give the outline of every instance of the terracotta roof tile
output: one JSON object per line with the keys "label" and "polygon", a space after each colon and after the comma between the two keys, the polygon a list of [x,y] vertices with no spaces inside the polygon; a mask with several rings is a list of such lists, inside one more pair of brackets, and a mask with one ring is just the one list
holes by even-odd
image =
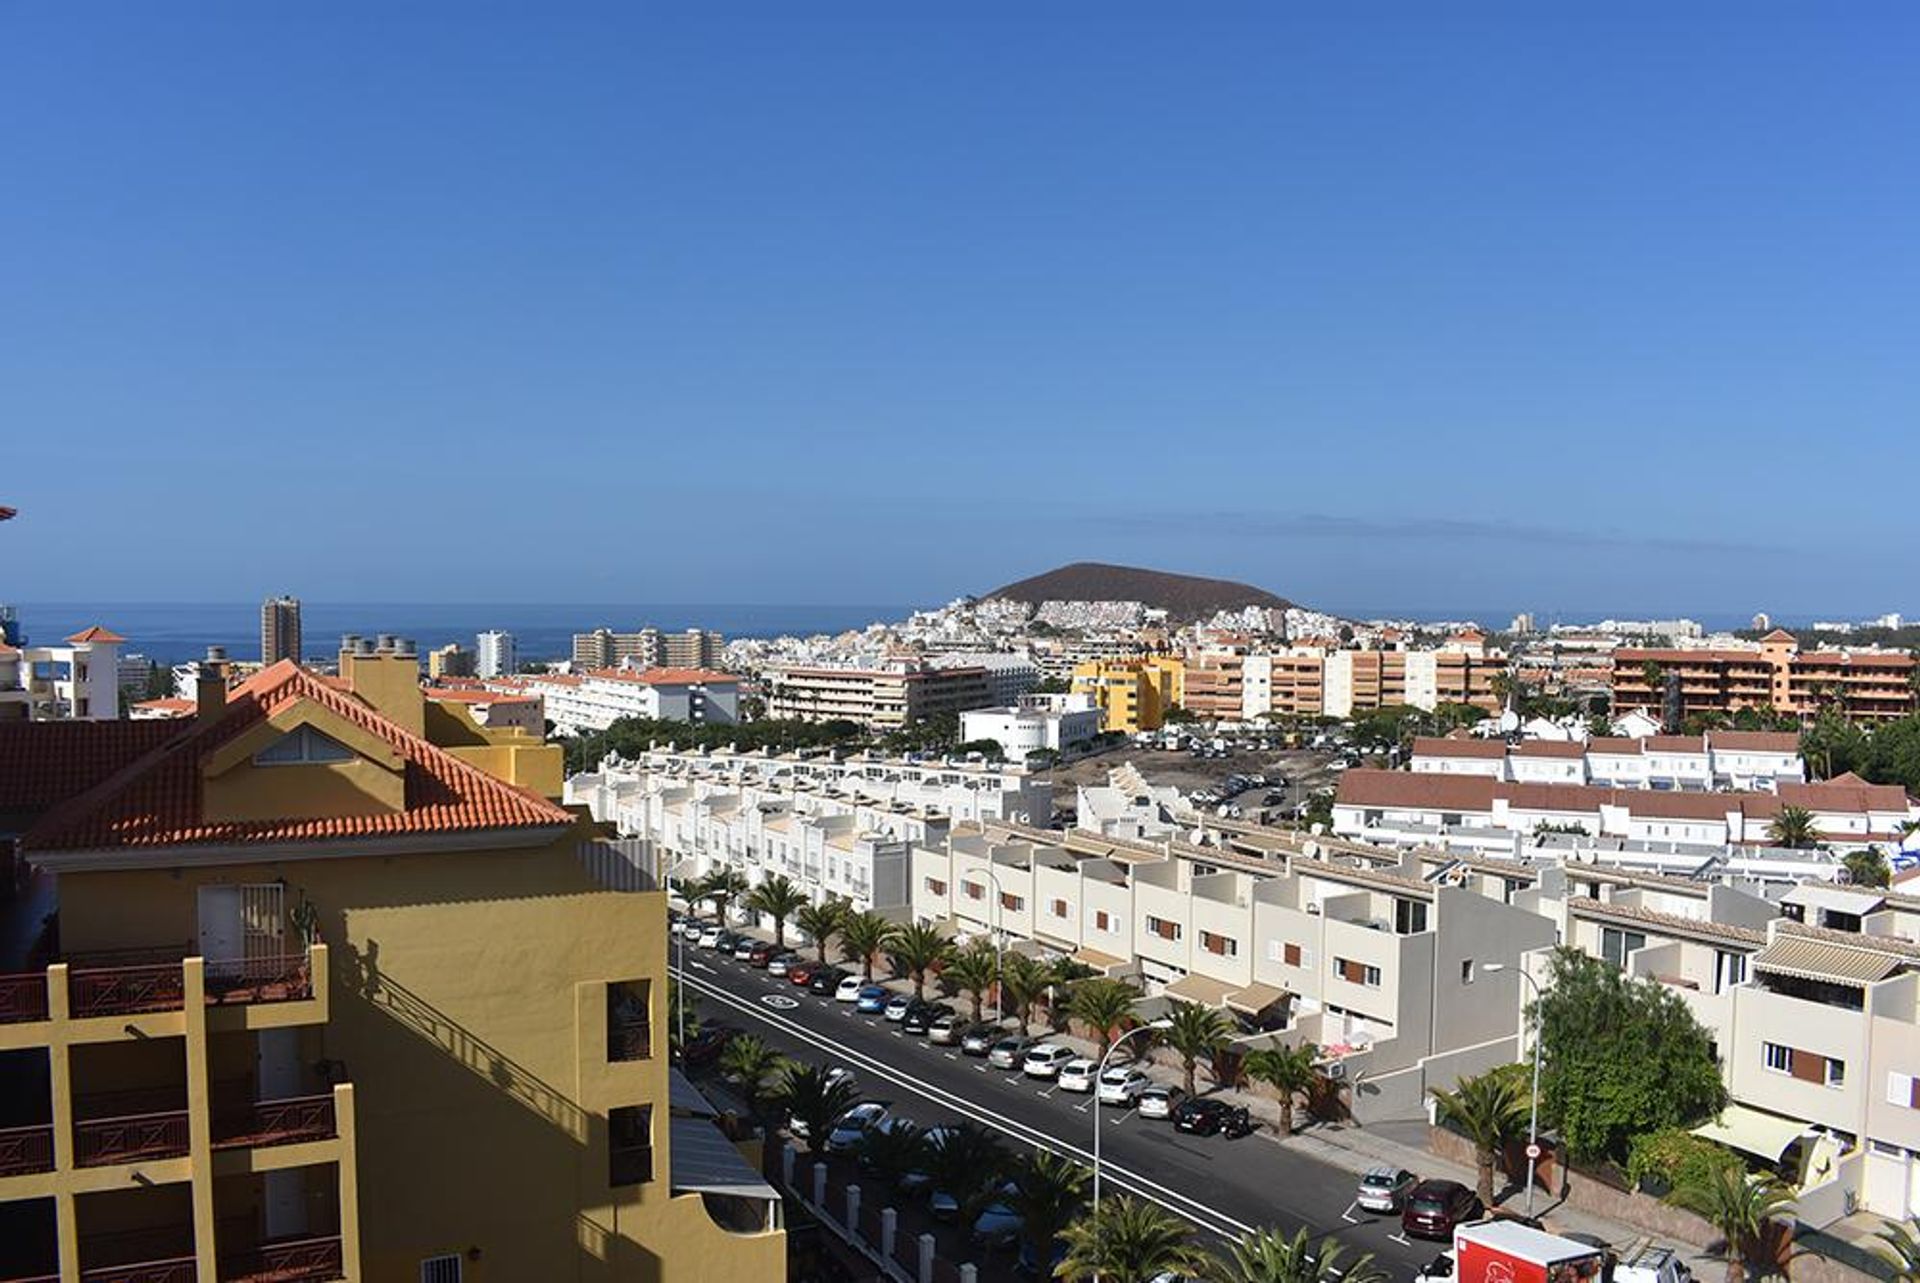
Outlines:
{"label": "terracotta roof tile", "polygon": [[1708,736],[1711,745],[1717,750],[1798,753],[1800,748],[1800,736],[1791,732],[1767,732],[1711,731]]}
{"label": "terracotta roof tile", "polygon": [[[168,729],[173,737],[76,797],[70,781],[66,801],[41,818],[21,843],[25,849],[79,849],[316,840],[520,828],[548,828],[572,824],[573,816],[555,803],[501,781],[400,727],[352,695],[334,688],[290,661],[280,661],[231,690],[224,713],[212,720],[80,724]],[[404,762],[405,808],[392,813],[337,817],[290,817],[256,821],[209,820],[201,812],[201,763],[206,757],[273,714],[303,703],[316,704],[389,744]]]}
{"label": "terracotta roof tile", "polygon": [[1527,740],[1513,747],[1513,756],[1560,759],[1582,759],[1587,754],[1584,743],[1540,740]]}
{"label": "terracotta roof tile", "polygon": [[116,644],[124,643],[126,639],[99,625],[94,625],[65,639],[69,644],[110,643]]}
{"label": "terracotta roof tile", "polygon": [[1507,747],[1504,741],[1483,739],[1418,737],[1414,740],[1412,752],[1416,756],[1501,760],[1506,756]]}
{"label": "terracotta roof tile", "polygon": [[187,730],[178,719],[145,719],[137,721],[13,721],[0,723],[0,812],[42,811],[94,786]]}

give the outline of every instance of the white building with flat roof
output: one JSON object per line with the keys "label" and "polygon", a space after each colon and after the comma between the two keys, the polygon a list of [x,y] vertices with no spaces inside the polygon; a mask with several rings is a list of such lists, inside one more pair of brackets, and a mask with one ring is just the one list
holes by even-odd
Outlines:
{"label": "white building with flat roof", "polygon": [[1015,706],[962,711],[960,740],[964,743],[986,740],[998,741],[1008,761],[1023,762],[1031,752],[1046,750],[1068,755],[1090,746],[1101,733],[1101,712],[1088,695],[1028,696]]}
{"label": "white building with flat roof", "polygon": [[476,636],[476,675],[482,678],[491,678],[518,673],[519,665],[516,640],[513,634],[499,630],[489,630]]}
{"label": "white building with flat roof", "polygon": [[69,637],[57,646],[15,646],[0,639],[0,720],[115,720],[121,715],[120,648],[126,640],[103,627],[93,626]]}

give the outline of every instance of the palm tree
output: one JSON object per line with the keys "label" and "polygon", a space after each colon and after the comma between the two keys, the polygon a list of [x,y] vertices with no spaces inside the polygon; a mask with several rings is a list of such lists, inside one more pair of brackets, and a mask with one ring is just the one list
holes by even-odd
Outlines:
{"label": "palm tree", "polygon": [[870,911],[846,915],[838,927],[843,958],[860,964],[863,980],[871,982],[873,978],[873,958],[879,951],[887,946],[895,929],[883,916]]}
{"label": "palm tree", "polygon": [[1785,1275],[1792,1253],[1790,1247],[1792,1194],[1774,1176],[1751,1176],[1740,1166],[1724,1166],[1672,1191],[1669,1200],[1703,1217],[1722,1235],[1729,1283],[1742,1283],[1750,1271],[1760,1278]]}
{"label": "palm tree", "polygon": [[716,869],[687,888],[687,893],[693,902],[710,901],[714,904],[717,917],[725,924],[728,905],[748,891],[748,884],[744,876],[738,870],[729,866]]}
{"label": "palm tree", "polygon": [[1453,1090],[1432,1089],[1441,1121],[1455,1127],[1475,1145],[1479,1198],[1485,1207],[1494,1206],[1493,1175],[1497,1156],[1508,1142],[1527,1132],[1531,1104],[1526,1091],[1516,1076],[1495,1070],[1459,1081]]}
{"label": "palm tree", "polygon": [[1114,1038],[1133,1023],[1133,1007],[1140,994],[1134,987],[1122,981],[1106,978],[1084,980],[1075,987],[1067,1005],[1068,1016],[1082,1022],[1095,1037],[1098,1045],[1095,1061],[1103,1060],[1110,1049]]}
{"label": "palm tree", "polygon": [[776,873],[750,890],[745,899],[746,906],[755,913],[770,917],[774,924],[776,948],[784,949],[784,935],[787,919],[808,903],[807,894],[784,876]]}
{"label": "palm tree", "polygon": [[1096,1215],[1083,1216],[1063,1231],[1068,1251],[1054,1272],[1056,1277],[1069,1283],[1087,1283],[1096,1277],[1111,1283],[1148,1283],[1163,1274],[1191,1274],[1203,1267],[1207,1256],[1191,1244],[1192,1226],[1153,1203],[1120,1194],[1103,1200]]}
{"label": "palm tree", "polygon": [[794,915],[795,923],[816,945],[818,962],[824,966],[827,961],[827,948],[830,937],[840,929],[847,915],[846,903],[835,898],[824,901],[800,906]]}
{"label": "palm tree", "polygon": [[1033,1002],[1044,990],[1048,982],[1045,969],[1031,957],[1017,953],[1010,953],[1003,957],[1001,975],[1002,1006],[1013,1012],[1018,1019],[1021,1031],[1025,1032]]}
{"label": "palm tree", "polygon": [[1081,1164],[1043,1149],[1035,1149],[1020,1165],[1014,1176],[1016,1191],[1009,1202],[1021,1219],[1021,1234],[1032,1250],[1032,1259],[1043,1264],[1050,1261],[1054,1242],[1072,1221],[1085,1198],[1090,1176],[1089,1170]]}
{"label": "palm tree", "polygon": [[1314,1048],[1304,1045],[1298,1047],[1266,1049],[1250,1053],[1245,1059],[1243,1070],[1249,1078],[1266,1084],[1277,1091],[1281,1108],[1281,1132],[1284,1137],[1292,1134],[1296,1099],[1310,1094],[1319,1076]]}
{"label": "palm tree", "polygon": [[829,1079],[827,1070],[815,1065],[790,1064],[786,1069],[777,1095],[791,1117],[803,1124],[807,1131],[806,1142],[809,1154],[816,1157],[824,1154],[828,1134],[835,1122],[861,1099],[852,1082],[845,1078]]}
{"label": "palm tree", "polygon": [[986,940],[977,940],[965,949],[959,951],[948,963],[942,974],[944,980],[955,987],[956,992],[967,992],[971,1001],[972,1020],[977,1023],[981,1020],[986,991],[991,989],[998,977],[998,960],[995,949]]}
{"label": "palm tree", "polygon": [[1920,1219],[1910,1218],[1906,1222],[1886,1227],[1878,1236],[1882,1241],[1881,1254],[1893,1267],[1892,1283],[1920,1283]]}
{"label": "palm tree", "polygon": [[1887,887],[1890,881],[1891,871],[1884,855],[1875,848],[1859,848],[1842,856],[1842,864],[1848,875],[1849,883],[1856,886],[1875,887]]}
{"label": "palm tree", "polygon": [[1782,805],[1767,829],[1769,839],[1780,846],[1795,849],[1811,848],[1819,844],[1817,823],[1812,813],[1806,809],[1795,805]]}
{"label": "palm tree", "polygon": [[719,1070],[739,1084],[750,1115],[758,1117],[768,1081],[788,1064],[787,1059],[768,1045],[758,1035],[740,1034],[728,1042],[719,1059]]}
{"label": "palm tree", "polygon": [[1010,1155],[997,1135],[978,1124],[964,1122],[941,1134],[933,1144],[927,1156],[933,1191],[946,1193],[956,1201],[959,1223],[969,1227],[980,1213],[997,1197],[1010,1165]]}
{"label": "palm tree", "polygon": [[924,997],[926,979],[928,972],[944,963],[952,954],[953,944],[935,928],[927,924],[916,923],[894,930],[886,946],[896,972],[905,972],[913,978],[915,998]]}
{"label": "palm tree", "polygon": [[1190,1095],[1194,1093],[1196,1067],[1201,1057],[1210,1055],[1231,1036],[1232,1026],[1223,1012],[1217,1009],[1175,999],[1168,1015],[1171,1024],[1160,1037],[1182,1057],[1185,1091]]}
{"label": "palm tree", "polygon": [[864,1133],[857,1148],[858,1161],[863,1168],[888,1187],[896,1185],[905,1174],[920,1167],[926,1159],[929,1146],[924,1132],[906,1119],[895,1118],[890,1125],[874,1127]]}
{"label": "palm tree", "polygon": [[1384,1283],[1389,1275],[1375,1263],[1372,1253],[1364,1253],[1347,1262],[1347,1247],[1331,1236],[1312,1242],[1304,1226],[1291,1237],[1275,1227],[1244,1235],[1230,1246],[1225,1256],[1212,1259],[1200,1272],[1207,1283],[1315,1283],[1322,1278],[1340,1279],[1341,1283]]}

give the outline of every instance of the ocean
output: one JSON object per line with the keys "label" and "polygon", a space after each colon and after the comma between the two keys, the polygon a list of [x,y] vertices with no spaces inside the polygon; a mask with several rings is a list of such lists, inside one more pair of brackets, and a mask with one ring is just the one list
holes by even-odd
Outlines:
{"label": "ocean", "polygon": [[[437,604],[304,602],[302,606],[303,648],[310,658],[331,655],[341,634],[393,634],[415,640],[422,654],[453,640],[471,648],[478,632],[500,628],[515,635],[522,660],[565,659],[571,652],[571,635],[603,626],[626,632],[650,625],[669,632],[698,627],[720,631],[727,639],[834,633],[907,617],[915,607],[892,605],[593,604]],[[170,665],[203,656],[209,644],[224,646],[233,659],[251,660],[259,657],[259,603],[40,603],[16,602],[21,629],[32,642],[49,644],[97,623],[129,639],[123,653],[138,653]]]}

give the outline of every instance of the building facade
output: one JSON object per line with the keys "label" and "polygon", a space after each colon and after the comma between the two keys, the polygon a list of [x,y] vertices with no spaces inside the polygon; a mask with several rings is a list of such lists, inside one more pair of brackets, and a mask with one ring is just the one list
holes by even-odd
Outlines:
{"label": "building facade", "polygon": [[119,717],[122,705],[119,650],[125,639],[98,625],[70,636],[58,646],[15,646],[0,640],[0,721],[111,720]]}
{"label": "building facade", "polygon": [[716,668],[721,662],[725,644],[721,633],[696,628],[677,633],[664,633],[653,627],[623,634],[603,627],[572,637],[572,665],[575,669],[638,668]]}
{"label": "building facade", "polygon": [[261,665],[269,665],[281,660],[302,661],[301,603],[298,599],[284,595],[267,599],[260,609],[260,627]]}
{"label": "building facade", "polygon": [[1882,721],[1906,717],[1915,711],[1914,657],[1902,652],[1829,649],[1801,650],[1793,635],[1777,629],[1748,648],[1683,649],[1621,648],[1613,653],[1612,696],[1615,712],[1642,710],[1662,719],[1671,730],[1686,718],[1701,715],[1725,715],[1744,710],[1768,710],[1809,719],[1831,705],[1855,720]]}
{"label": "building facade", "polygon": [[1184,703],[1184,664],[1176,657],[1156,655],[1133,658],[1087,661],[1073,669],[1071,693],[1089,697],[1102,713],[1102,730],[1130,734],[1161,729],[1169,709]]}
{"label": "building facade", "polygon": [[1009,761],[1022,762],[1032,752],[1047,750],[1059,754],[1072,754],[1088,748],[1101,732],[1101,714],[1088,695],[1026,696],[1015,706],[965,711],[961,715],[960,742],[997,741]]}
{"label": "building facade", "polygon": [[479,633],[476,639],[475,675],[483,679],[511,675],[519,672],[519,660],[516,640],[513,634],[498,629]]}
{"label": "building facade", "polygon": [[501,693],[535,695],[543,702],[543,716],[552,722],[555,733],[568,736],[605,730],[622,718],[676,721],[705,725],[732,724],[739,720],[740,679],[732,674],[695,669],[609,669],[570,674],[533,675],[487,682],[488,689]]}
{"label": "building facade", "polygon": [[994,703],[986,670],[974,665],[937,667],[920,660],[888,660],[876,666],[817,666],[768,668],[762,676],[767,689],[767,713],[770,718],[821,722],[845,719],[878,731],[898,730],[933,716],[989,707]]}

